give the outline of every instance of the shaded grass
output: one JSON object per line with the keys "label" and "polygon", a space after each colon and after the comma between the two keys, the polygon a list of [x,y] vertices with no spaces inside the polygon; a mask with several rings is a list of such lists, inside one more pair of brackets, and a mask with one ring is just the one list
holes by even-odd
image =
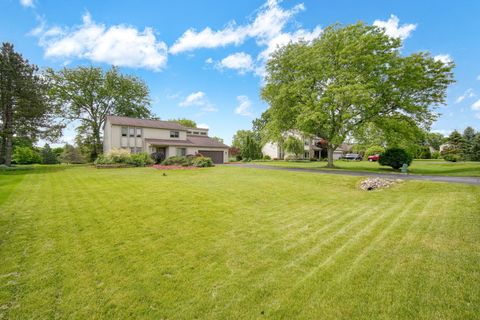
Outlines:
{"label": "shaded grass", "polygon": [[40,170],[35,174],[0,176],[0,288],[0,318],[150,318],[155,319],[230,318],[234,319],[281,318],[287,319],[354,318],[478,318],[480,301],[478,282],[480,278],[480,187],[476,186],[409,181],[385,190],[366,192],[356,188],[360,178],[222,167],[187,171],[168,171],[165,178],[161,171],[149,168],[98,170],[88,167],[70,167],[63,170]]}
{"label": "shaded grass", "polygon": [[[480,177],[480,162],[446,162],[442,160],[414,160],[408,170],[409,173],[414,174],[433,175],[456,176],[467,176]],[[326,167],[326,162],[320,162],[300,161],[296,162],[290,161],[262,161],[258,164],[265,165],[280,166],[298,168],[307,168],[323,170],[347,170],[371,172],[386,173],[399,173],[401,170],[395,170],[390,167],[378,165],[378,162],[360,161],[354,161],[336,160],[334,164],[336,168],[332,169]]]}

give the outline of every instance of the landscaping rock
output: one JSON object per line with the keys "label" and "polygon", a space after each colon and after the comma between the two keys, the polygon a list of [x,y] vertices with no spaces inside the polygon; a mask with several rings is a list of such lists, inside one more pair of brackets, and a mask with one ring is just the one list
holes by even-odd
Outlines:
{"label": "landscaping rock", "polygon": [[397,180],[382,178],[367,178],[360,183],[360,188],[363,190],[367,190],[367,191],[384,188],[387,188],[394,184],[403,181],[400,179],[395,179]]}

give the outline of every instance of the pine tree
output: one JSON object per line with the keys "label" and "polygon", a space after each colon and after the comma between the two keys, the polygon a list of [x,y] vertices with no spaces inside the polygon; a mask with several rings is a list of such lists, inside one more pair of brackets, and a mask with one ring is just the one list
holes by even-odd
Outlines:
{"label": "pine tree", "polygon": [[54,164],[58,163],[56,154],[54,152],[49,145],[50,144],[45,144],[44,148],[41,151],[42,163],[45,164]]}

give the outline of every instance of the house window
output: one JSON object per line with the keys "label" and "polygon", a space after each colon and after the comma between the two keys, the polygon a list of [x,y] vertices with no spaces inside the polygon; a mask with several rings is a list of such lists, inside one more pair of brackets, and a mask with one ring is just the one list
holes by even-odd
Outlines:
{"label": "house window", "polygon": [[128,133],[128,127],[121,127],[121,135],[122,137],[126,137]]}
{"label": "house window", "polygon": [[193,131],[194,136],[195,135],[198,135],[200,133],[197,131]]}
{"label": "house window", "polygon": [[186,154],[186,148],[176,148],[176,155],[179,156],[185,156]]}
{"label": "house window", "polygon": [[207,135],[207,133],[205,132],[200,132],[201,135]]}
{"label": "house window", "polygon": [[136,128],[136,137],[137,137],[141,138],[142,136],[142,129],[140,128]]}
{"label": "house window", "polygon": [[305,146],[309,146],[309,141],[308,140],[304,140],[304,144]]}
{"label": "house window", "polygon": [[135,135],[135,128],[133,127],[129,127],[129,135],[130,137],[134,137]]}
{"label": "house window", "polygon": [[170,137],[173,138],[179,138],[179,131],[170,131]]}
{"label": "house window", "polygon": [[188,129],[187,133],[190,134],[193,132],[189,130]]}
{"label": "house window", "polygon": [[309,152],[304,152],[304,158],[307,159],[309,158]]}

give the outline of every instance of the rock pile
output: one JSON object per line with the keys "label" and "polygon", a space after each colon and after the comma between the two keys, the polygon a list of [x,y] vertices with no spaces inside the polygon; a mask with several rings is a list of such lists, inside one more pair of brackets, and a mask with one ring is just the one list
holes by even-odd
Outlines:
{"label": "rock pile", "polygon": [[363,190],[373,190],[381,188],[387,188],[396,183],[403,181],[400,179],[395,179],[397,180],[382,178],[367,178],[360,183],[360,188]]}

